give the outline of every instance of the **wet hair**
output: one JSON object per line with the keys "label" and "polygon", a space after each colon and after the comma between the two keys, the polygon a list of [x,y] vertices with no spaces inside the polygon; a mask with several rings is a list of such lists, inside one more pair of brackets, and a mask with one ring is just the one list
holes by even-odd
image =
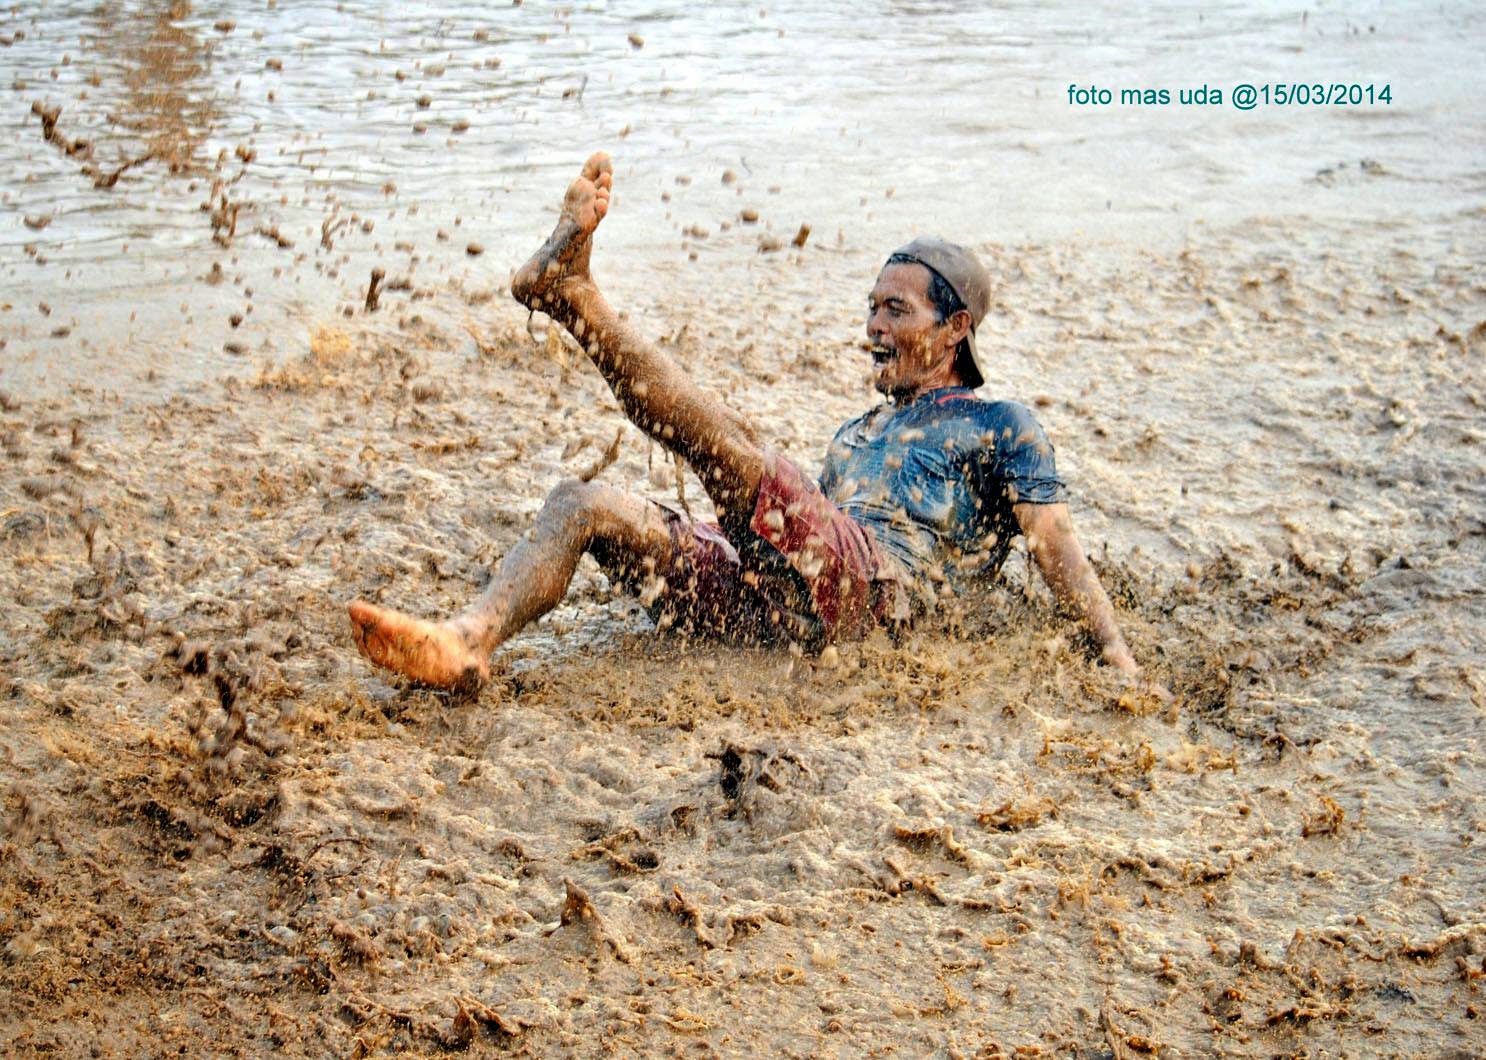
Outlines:
{"label": "wet hair", "polygon": [[[886,264],[916,264],[924,267],[929,274],[928,297],[935,310],[938,323],[942,323],[957,312],[968,309],[963,301],[947,280],[936,271],[911,255],[895,253],[888,258]],[[969,344],[967,339],[962,339],[957,349],[957,357],[969,357]]]}

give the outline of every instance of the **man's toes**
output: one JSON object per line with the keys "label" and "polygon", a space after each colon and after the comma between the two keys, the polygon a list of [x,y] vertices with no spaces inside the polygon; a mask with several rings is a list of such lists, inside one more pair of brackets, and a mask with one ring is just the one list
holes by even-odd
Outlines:
{"label": "man's toes", "polygon": [[612,181],[612,163],[609,155],[603,151],[597,151],[588,158],[583,167],[582,176],[591,181],[597,182],[602,175],[608,175]]}
{"label": "man's toes", "polygon": [[364,653],[368,648],[367,641],[369,633],[373,627],[375,619],[375,613],[371,606],[359,600],[351,603],[348,608],[353,640]]}

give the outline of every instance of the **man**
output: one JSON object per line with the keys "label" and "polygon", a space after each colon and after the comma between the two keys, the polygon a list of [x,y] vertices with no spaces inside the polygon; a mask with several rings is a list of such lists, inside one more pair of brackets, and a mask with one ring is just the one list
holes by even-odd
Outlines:
{"label": "man", "polygon": [[497,645],[561,602],[582,554],[591,553],[609,576],[639,595],[658,623],[765,644],[794,641],[812,649],[905,620],[960,582],[997,569],[1015,535],[1023,534],[1046,582],[1091,634],[1107,664],[1132,676],[1138,672],[1102,587],[1074,535],[1049,443],[1026,407],[977,401],[971,392],[981,384],[973,332],[989,307],[989,276],[970,252],[940,240],[918,239],[888,258],[869,297],[868,333],[876,388],[889,400],[837,432],[818,488],[788,461],[761,445],[746,421],[694,386],[676,363],[637,335],[607,303],[588,271],[592,236],[609,209],[613,170],[606,154],[597,153],[570,187],[553,234],[513,280],[512,293],[523,305],[544,311],[583,344],[630,420],[690,464],[713,502],[721,525],[700,523],[633,494],[588,482],[563,482],[550,495],[531,533],[506,556],[480,601],[445,622],[426,621],[358,600],[349,606],[355,643],[370,662],[432,686],[470,689],[488,678],[488,657]]}

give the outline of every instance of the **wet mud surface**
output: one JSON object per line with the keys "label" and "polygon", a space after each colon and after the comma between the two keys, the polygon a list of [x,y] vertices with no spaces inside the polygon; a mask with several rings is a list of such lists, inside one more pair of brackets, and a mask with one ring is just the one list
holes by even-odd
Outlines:
{"label": "wet mud surface", "polygon": [[[91,393],[3,402],[4,737],[3,958],[7,1052],[134,1055],[224,1049],[372,1055],[401,1051],[909,1053],[1144,1055],[1477,1051],[1486,935],[1481,675],[1480,269],[1437,266],[1375,237],[1369,262],[1307,257],[1293,232],[1245,230],[1169,258],[1136,255],[1112,270],[1075,248],[983,248],[1009,282],[991,327],[1040,354],[1004,360],[1010,385],[1034,398],[1080,489],[1075,513],[1136,651],[1180,699],[1165,713],[1111,684],[1014,555],[1006,583],[895,644],[876,639],[822,659],[743,651],[662,635],[586,561],[566,604],[496,655],[496,680],[473,701],[388,686],[354,655],[342,602],[358,595],[434,614],[465,602],[559,478],[585,470],[620,433],[619,458],[602,479],[673,498],[672,466],[624,424],[593,370],[499,298],[446,293],[425,318],[318,325],[298,355],[156,401]],[[800,455],[865,397],[855,379],[773,353],[744,366],[715,343],[726,317],[689,320],[676,352]],[[1061,275],[1109,293],[1111,324],[1084,303],[1070,322]],[[802,268],[782,259],[756,280],[789,300]],[[1159,418],[1123,409],[1117,395],[1151,389],[1171,411]],[[481,308],[477,339],[428,320],[455,319],[471,299]],[[1098,352],[1099,373],[1057,372]],[[1248,396],[1215,408],[1214,391]]]}
{"label": "wet mud surface", "polygon": [[[920,220],[980,216],[981,194],[948,195],[923,159],[887,175],[866,165],[822,183],[837,141],[807,128],[741,160],[725,124],[694,133],[676,115],[727,96],[677,66],[698,26],[663,5],[647,20],[519,7],[487,31],[470,11],[361,28],[338,53],[328,7],[306,4],[297,37],[275,14],[59,4],[52,20],[14,11],[0,30],[11,126],[0,336],[0,1052],[20,1056],[595,1054],[1066,1056],[1481,1055],[1486,1002],[1486,515],[1486,261],[1478,148],[1426,166],[1451,102],[1354,120],[1292,174],[1283,144],[1302,119],[1262,114],[1270,203],[1242,181],[1253,145],[1175,126],[1147,199],[1055,214],[1012,179],[969,237],[1001,285],[979,335],[990,395],[1030,403],[1056,445],[1075,520],[1137,656],[1177,697],[1167,710],[1111,681],[1015,549],[1004,580],[891,643],[884,636],[819,656],[742,650],[661,632],[587,560],[562,606],[495,654],[493,682],[471,699],[389,684],[356,656],[343,607],[355,596],[433,616],[466,604],[562,479],[582,474],[704,512],[700,486],[626,422],[583,354],[509,301],[509,272],[544,235],[562,182],[592,146],[615,148],[619,191],[595,253],[594,272],[643,329],[812,474],[834,427],[869,404],[860,307],[883,254]],[[1122,134],[1048,128],[1035,108],[999,125],[940,131],[925,156],[1009,136],[1012,172],[1061,172]],[[1304,43],[1315,55],[1417,53],[1395,21],[1368,35],[1317,14]],[[796,32],[749,10],[736,55],[763,76]],[[316,109],[346,74],[368,98],[359,123]],[[1171,189],[1206,188],[1233,216],[1193,222],[1195,195],[1170,208]],[[1184,62],[1185,45],[1124,57],[1131,69]],[[909,42],[953,68],[966,58],[923,33]],[[1368,128],[1371,168],[1340,151]],[[986,29],[973,47],[1034,52]],[[1254,47],[1211,30],[1192,47]],[[110,50],[73,43],[112,26]]]}

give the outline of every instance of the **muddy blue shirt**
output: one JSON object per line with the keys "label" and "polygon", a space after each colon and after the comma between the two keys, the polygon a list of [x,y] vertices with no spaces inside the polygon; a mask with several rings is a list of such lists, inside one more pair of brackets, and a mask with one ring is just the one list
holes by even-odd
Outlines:
{"label": "muddy blue shirt", "polygon": [[987,402],[976,399],[970,389],[955,387],[925,393],[903,408],[886,403],[845,424],[830,443],[820,481],[821,489],[838,507],[864,526],[919,586],[997,571],[1020,528],[1011,507],[1018,502],[1055,503],[1065,500],[1065,485],[1056,472],[1053,447],[1027,407],[1008,401]]}

